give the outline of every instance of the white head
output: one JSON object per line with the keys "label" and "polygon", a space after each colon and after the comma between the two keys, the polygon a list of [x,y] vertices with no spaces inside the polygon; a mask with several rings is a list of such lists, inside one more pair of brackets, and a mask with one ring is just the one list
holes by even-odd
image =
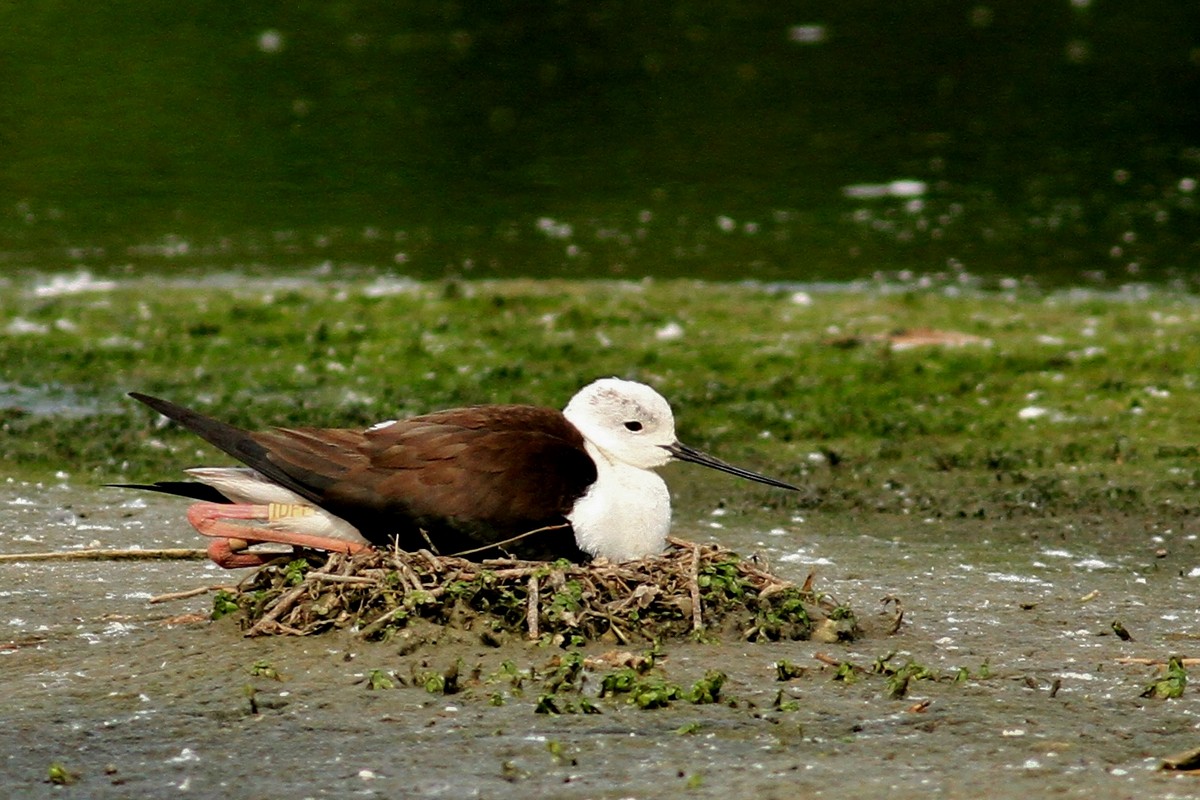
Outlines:
{"label": "white head", "polygon": [[580,431],[587,441],[614,460],[639,469],[652,469],[665,464],[673,458],[698,464],[777,487],[796,490],[794,486],[729,464],[683,444],[676,439],[672,411],[665,398],[645,384],[613,378],[599,379],[580,390],[570,401],[564,411],[564,416]]}
{"label": "white head", "polygon": [[640,469],[651,469],[666,464],[671,458],[670,447],[676,444],[673,415],[668,402],[652,388],[644,384],[613,378],[596,380],[578,392],[564,409],[564,415],[582,434],[586,439],[613,459]]}
{"label": "white head", "polygon": [[597,466],[597,479],[582,498],[578,500],[568,517],[575,531],[577,542],[583,551],[619,562],[662,552],[670,526],[670,500],[665,483],[649,470],[664,465],[673,458],[688,461],[783,488],[796,487],[740,469],[679,443],[675,436],[673,415],[668,402],[648,385],[609,377],[589,384],[575,395],[562,413],[580,431]]}

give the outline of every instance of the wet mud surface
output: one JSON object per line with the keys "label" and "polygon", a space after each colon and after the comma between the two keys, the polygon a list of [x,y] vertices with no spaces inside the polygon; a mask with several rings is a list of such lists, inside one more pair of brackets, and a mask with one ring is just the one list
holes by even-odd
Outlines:
{"label": "wet mud surface", "polygon": [[[1173,701],[1139,697],[1157,670],[1118,659],[1193,654],[1200,629],[1200,526],[1196,522],[1097,517],[1014,520],[923,520],[897,515],[825,518],[818,514],[786,520],[679,519],[677,534],[765,554],[778,575],[800,582],[814,568],[822,587],[854,608],[866,630],[854,643],[667,643],[661,668],[672,681],[687,685],[714,667],[728,673],[722,704],[643,710],[584,688],[602,714],[536,715],[537,689],[497,678],[504,660],[541,669],[556,651],[514,639],[493,648],[466,634],[446,634],[435,642],[371,644],[347,634],[244,639],[231,621],[207,622],[211,595],[151,605],[153,595],[237,580],[204,562],[0,563],[1,794],[14,797],[489,797],[1080,797],[1191,797],[1200,791],[1199,777],[1158,771],[1161,758],[1200,744],[1200,706],[1194,686]],[[200,547],[175,501],[85,486],[0,486],[0,552],[36,552],[87,547]],[[894,651],[897,664],[912,660],[942,679],[910,681],[906,696],[893,698],[882,675],[843,681],[816,655],[865,667]],[[447,669],[459,659],[480,676],[454,695],[430,694],[418,676]],[[409,685],[371,690],[372,670],[392,672]],[[895,606],[880,604],[886,596],[901,600],[904,623],[890,634]],[[779,661],[807,668],[796,678],[778,681]],[[69,772],[69,786],[47,782],[53,763]],[[1129,642],[1112,633],[1115,620],[1133,635]]]}

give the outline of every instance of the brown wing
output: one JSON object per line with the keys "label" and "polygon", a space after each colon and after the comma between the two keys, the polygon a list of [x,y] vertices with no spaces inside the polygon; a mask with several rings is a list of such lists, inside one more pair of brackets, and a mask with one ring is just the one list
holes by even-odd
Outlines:
{"label": "brown wing", "polygon": [[[381,544],[398,537],[405,548],[428,546],[417,529],[423,529],[443,554],[497,542],[542,526],[562,524],[574,503],[596,479],[595,466],[584,450],[582,436],[558,411],[529,406],[482,406],[438,412],[368,431],[300,428],[249,433],[163,400],[132,395],[258,471],[355,525],[370,540]],[[580,556],[570,530],[559,530],[507,549],[526,556]]]}
{"label": "brown wing", "polygon": [[468,408],[410,419],[367,432],[341,429],[281,429],[249,435],[267,451],[270,463],[316,495],[314,501],[357,526],[367,538],[377,541],[415,527],[443,536],[455,532],[480,545],[546,525],[559,524],[595,478],[595,466],[583,449],[582,436],[557,411],[523,406]]}

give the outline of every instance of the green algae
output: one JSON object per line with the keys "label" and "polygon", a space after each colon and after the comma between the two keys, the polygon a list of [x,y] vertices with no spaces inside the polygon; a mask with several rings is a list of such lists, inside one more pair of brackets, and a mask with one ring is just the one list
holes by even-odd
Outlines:
{"label": "green algae", "polygon": [[[943,287],[902,292],[845,290],[797,295],[791,290],[683,281],[410,283],[361,280],[181,282],[138,279],[103,292],[42,297],[19,289],[0,296],[0,318],[28,323],[0,335],[7,395],[30,388],[63,405],[87,399],[70,413],[46,413],[26,402],[0,403],[0,421],[13,473],[38,479],[65,470],[100,483],[167,478],[206,460],[224,459],[123,397],[129,389],[164,395],[240,425],[361,425],[438,408],[482,402],[526,402],[561,406],[584,382],[614,374],[650,382],[672,400],[682,440],[802,486],[802,493],[786,494],[679,467],[676,494],[683,508],[702,494],[736,517],[777,519],[780,513],[809,511],[917,514],[937,518],[1006,518],[1095,511],[1183,513],[1198,483],[1190,399],[1200,370],[1200,306],[1189,296],[1155,292],[1116,294],[947,293]],[[885,338],[894,331],[917,329],[956,331],[979,338],[975,344],[898,349]]]}
{"label": "green algae", "polygon": [[1188,681],[1188,674],[1181,657],[1171,656],[1160,676],[1148,684],[1140,696],[1155,699],[1171,699],[1183,697]]}

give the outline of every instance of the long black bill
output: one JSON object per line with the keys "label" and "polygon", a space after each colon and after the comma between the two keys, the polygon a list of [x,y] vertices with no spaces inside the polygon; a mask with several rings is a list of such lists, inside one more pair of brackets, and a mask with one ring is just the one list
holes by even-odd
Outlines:
{"label": "long black bill", "polygon": [[798,487],[756,473],[727,463],[683,444],[677,441],[671,445],[663,446],[671,455],[680,460],[705,466],[734,475],[772,486],[799,491]]}

